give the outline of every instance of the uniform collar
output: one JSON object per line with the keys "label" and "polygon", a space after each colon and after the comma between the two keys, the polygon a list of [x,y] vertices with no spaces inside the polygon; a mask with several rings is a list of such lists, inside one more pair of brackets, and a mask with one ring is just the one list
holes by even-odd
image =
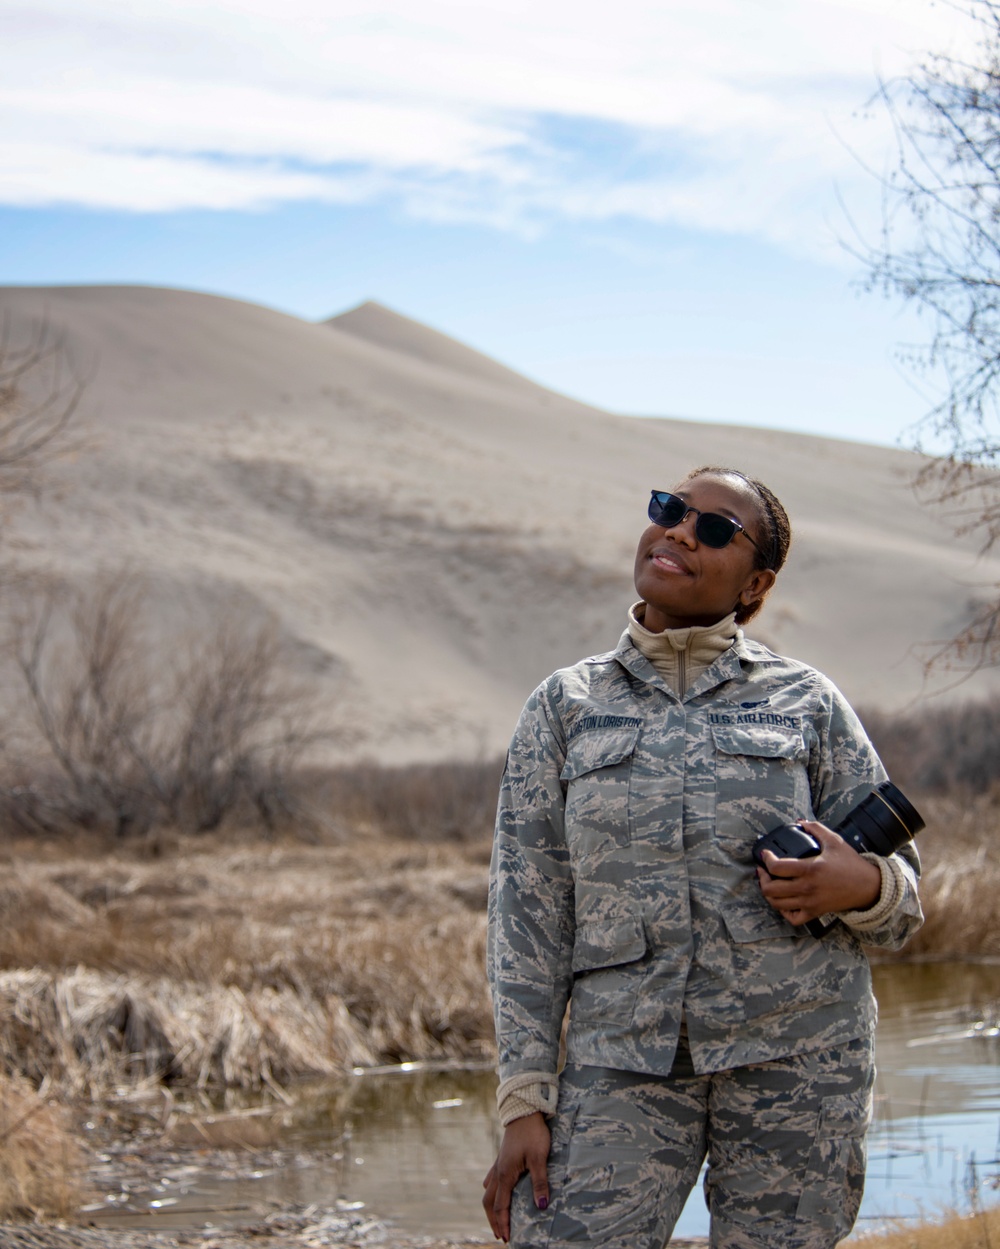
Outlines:
{"label": "uniform collar", "polygon": [[[751,649],[753,644],[749,643],[741,629],[737,629],[733,643],[693,682],[680,701],[685,702],[727,681],[744,681],[746,677],[745,666],[756,662],[758,658]],[[664,690],[676,698],[677,696],[666,681],[657,672],[654,666],[635,646],[626,627],[614,653],[614,658],[631,674],[643,682]]]}

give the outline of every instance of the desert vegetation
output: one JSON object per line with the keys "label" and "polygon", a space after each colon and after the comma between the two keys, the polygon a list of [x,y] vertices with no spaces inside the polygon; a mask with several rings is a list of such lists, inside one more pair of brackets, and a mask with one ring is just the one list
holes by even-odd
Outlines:
{"label": "desert vegetation", "polygon": [[[71,831],[71,811],[39,833],[13,805],[2,827],[0,894],[0,1070],[89,1098],[152,1080],[170,1086],[267,1088],[310,1075],[335,1075],[352,1067],[421,1059],[484,1061],[491,1055],[491,1021],[483,974],[486,881],[499,761],[390,768],[359,764],[282,780],[282,786],[307,788],[314,819],[281,826],[223,821],[209,834],[203,820],[83,820]],[[894,776],[928,818],[921,837],[927,922],[901,958],[992,958],[1000,954],[992,913],[1000,872],[991,848],[1000,813],[1000,790],[995,782],[999,717],[984,707],[926,713],[918,726],[868,718]],[[109,778],[78,789],[72,773],[63,781],[71,798],[111,790]],[[142,775],[126,792],[164,813]]]}
{"label": "desert vegetation", "polygon": [[65,1109],[46,1099],[29,1080],[16,1074],[0,1073],[0,1218],[29,1218],[41,1214],[67,1216],[79,1206],[83,1192],[81,1178],[85,1156],[70,1116]]}
{"label": "desert vegetation", "polygon": [[1000,707],[994,703],[972,701],[917,710],[895,716],[869,711],[862,718],[892,778],[917,805],[928,825],[916,840],[924,863],[921,892],[926,918],[924,926],[907,945],[900,957],[996,959],[1000,954],[1000,937],[993,919],[994,902],[1000,883],[1000,864],[996,852],[996,840],[1000,834]]}
{"label": "desert vegetation", "polygon": [[54,456],[63,455],[69,446],[67,436],[85,384],[69,357],[60,335],[46,322],[35,323],[26,333],[14,335],[8,316],[0,318],[0,490],[6,500],[18,495],[32,494],[39,489],[45,467]]}
{"label": "desert vegetation", "polygon": [[[486,867],[490,847],[480,794],[496,786],[496,768],[458,770],[413,768],[385,778],[379,791],[363,768],[354,787],[340,774],[331,788],[353,789],[352,833],[247,844],[246,836],[144,838],[106,843],[85,835],[32,848],[9,842],[0,903],[7,921],[0,931],[0,1064],[39,1082],[45,1078],[88,1098],[146,1080],[193,1086],[275,1087],[301,1076],[341,1074],[354,1066],[428,1058],[464,1060],[489,1057],[490,1018],[483,980]],[[392,823],[413,819],[406,793],[425,794],[433,787],[452,823],[445,836],[398,835]],[[468,794],[469,819],[459,816],[463,791]],[[393,789],[404,809],[396,812],[390,800]]]}
{"label": "desert vegetation", "polygon": [[[291,1100],[299,1078],[347,1076],[352,1067],[425,1059],[464,1064],[491,1059],[491,1018],[484,980],[486,876],[499,764],[344,769],[326,777],[326,799],[339,815],[298,835],[222,828],[210,834],[86,831],[41,837],[7,832],[0,861],[0,1089],[35,1098],[79,1121],[98,1103],[160,1138],[197,1145],[243,1141],[247,1119],[226,1120],[234,1140],[217,1141],[217,1121],[206,1129],[204,1095],[226,1089],[255,1090],[277,1108]],[[25,1154],[18,1167],[32,1176],[30,1157],[42,1152],[58,1182],[25,1195],[0,1193],[0,1218],[62,1211],[81,1168],[68,1153],[66,1169],[45,1139],[56,1130],[34,1110],[26,1117],[14,1106],[8,1149]]]}
{"label": "desert vegetation", "polygon": [[164,827],[201,832],[217,829],[228,820],[273,832],[283,822],[307,823],[301,780],[308,751],[331,736],[304,681],[295,678],[284,658],[279,630],[274,622],[247,623],[220,612],[168,632],[157,626],[154,598],[141,577],[109,574],[86,588],[21,586],[1,667],[12,715],[0,764],[0,818],[9,830],[50,835],[84,828],[123,839]]}
{"label": "desert vegetation", "polygon": [[[925,342],[903,349],[901,359],[929,384],[930,408],[914,430],[916,446],[929,445],[935,452],[918,474],[917,485],[931,500],[944,504],[958,533],[977,533],[984,552],[994,549],[1000,537],[1000,309],[994,296],[1000,271],[1000,245],[995,227],[1000,180],[995,156],[1000,115],[996,86],[1000,70],[1000,5],[994,0],[971,0],[955,9],[971,39],[961,55],[946,49],[930,53],[909,74],[881,85],[877,96],[892,124],[896,142],[890,172],[878,175],[884,219],[878,243],[859,248],[871,288],[897,297],[925,314]],[[969,672],[995,665],[1000,655],[1000,595],[995,592],[930,662],[959,664]]]}
{"label": "desert vegetation", "polygon": [[[321,770],[311,765],[281,781],[308,794],[311,816],[300,823],[238,818],[254,810],[246,796],[210,829],[200,820],[171,819],[140,771],[134,790],[158,818],[106,819],[73,821],[71,805],[54,821],[29,823],[13,804],[0,827],[0,1067],[7,1103],[7,1148],[28,1148],[37,1131],[66,1131],[67,1120],[15,1106],[41,1089],[45,1112],[64,1114],[97,1102],[124,1104],[180,1105],[193,1090],[251,1089],[280,1103],[302,1078],[344,1076],[351,1068],[422,1059],[487,1064],[492,1058],[492,1022],[484,978],[486,888],[492,817],[501,761],[390,767],[367,764]],[[928,819],[919,841],[924,861],[925,927],[900,958],[996,958],[1000,945],[991,917],[1000,873],[991,851],[1000,813],[998,715],[987,706],[926,712],[912,722],[869,715],[867,721],[893,775]],[[5,1196],[3,1210],[59,1209],[69,1182],[32,1196],[30,1164],[22,1162],[21,1196]],[[77,787],[70,770],[56,774],[67,800],[106,789]],[[125,776],[134,756],[89,754],[87,760],[124,759]]]}
{"label": "desert vegetation", "polygon": [[954,1216],[941,1223],[904,1227],[875,1234],[852,1237],[845,1245],[855,1246],[859,1249],[990,1249],[1000,1242],[1000,1211],[987,1211],[968,1216]]}

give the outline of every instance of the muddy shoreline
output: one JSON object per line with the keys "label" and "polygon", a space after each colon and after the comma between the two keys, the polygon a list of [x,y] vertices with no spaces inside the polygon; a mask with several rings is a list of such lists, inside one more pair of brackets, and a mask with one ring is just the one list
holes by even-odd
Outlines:
{"label": "muddy shoreline", "polygon": [[261,1214],[233,1226],[158,1230],[96,1228],[67,1223],[0,1224],[0,1249],[195,1249],[245,1249],[248,1244],[260,1249],[364,1249],[371,1246],[384,1246],[390,1249],[479,1249],[487,1240],[441,1240],[434,1237],[403,1234],[364,1212],[295,1207]]}
{"label": "muddy shoreline", "polygon": [[[344,1212],[294,1208],[275,1212],[236,1227],[221,1229],[193,1229],[158,1231],[97,1229],[65,1224],[0,1224],[0,1249],[198,1249],[244,1249],[251,1244],[257,1249],[365,1249],[374,1245],[391,1249],[479,1249],[496,1241],[483,1239],[442,1240],[431,1236],[405,1235],[370,1217]],[[705,1239],[671,1240],[671,1249],[705,1249],[708,1243]]]}
{"label": "muddy shoreline", "polygon": [[[210,1170],[225,1178],[251,1180],[264,1168],[309,1168],[329,1161],[322,1153],[281,1150],[166,1149],[151,1137],[126,1142],[105,1140],[93,1156],[85,1185],[92,1198],[74,1219],[0,1223],[0,1249],[248,1249],[373,1249],[476,1249],[497,1244],[483,1218],[483,1236],[447,1236],[399,1229],[369,1208],[358,1208],[359,1203],[335,1197],[308,1205],[282,1204],[249,1198],[238,1209],[207,1211],[201,1217],[194,1210],[182,1217],[184,1226],[169,1226],[180,1221],[175,1213],[112,1207],[108,1194],[128,1193],[149,1182],[150,1175],[177,1173],[187,1169]],[[672,1249],[705,1249],[708,1242],[703,1238],[672,1240]]]}

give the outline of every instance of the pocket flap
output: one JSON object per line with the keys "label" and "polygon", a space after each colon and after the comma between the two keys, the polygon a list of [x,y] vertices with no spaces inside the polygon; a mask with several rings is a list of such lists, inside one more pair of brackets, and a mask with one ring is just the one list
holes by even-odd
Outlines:
{"label": "pocket flap", "polygon": [[635,914],[613,918],[586,922],[577,926],[572,957],[572,971],[577,972],[593,970],[634,962],[646,953],[647,943],[641,917]]}
{"label": "pocket flap", "polygon": [[798,759],[806,753],[804,738],[801,729],[761,724],[746,726],[712,724],[711,729],[717,751],[724,754],[765,758]]}
{"label": "pocket flap", "polygon": [[563,781],[570,781],[589,772],[618,764],[633,754],[640,729],[637,725],[609,730],[590,730],[582,732],[569,743],[565,762],[559,777]]}

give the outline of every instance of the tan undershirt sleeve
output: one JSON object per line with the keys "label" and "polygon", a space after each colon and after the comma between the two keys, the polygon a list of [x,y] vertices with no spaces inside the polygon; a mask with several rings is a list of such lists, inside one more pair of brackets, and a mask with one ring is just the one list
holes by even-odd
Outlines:
{"label": "tan undershirt sleeve", "polygon": [[539,1111],[548,1116],[555,1113],[558,1097],[558,1077],[546,1073],[526,1072],[511,1077],[501,1083],[497,1090],[497,1104],[501,1125],[505,1127],[514,1120]]}

